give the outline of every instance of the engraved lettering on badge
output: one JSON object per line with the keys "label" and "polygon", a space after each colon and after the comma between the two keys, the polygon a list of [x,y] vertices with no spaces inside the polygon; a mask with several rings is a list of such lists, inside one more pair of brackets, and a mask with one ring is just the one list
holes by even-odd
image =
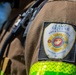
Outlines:
{"label": "engraved lettering on badge", "polygon": [[43,39],[43,43],[45,52],[48,57],[51,58],[61,59],[65,57],[70,51],[73,46],[73,45],[75,41],[75,31],[72,26],[71,26],[67,24],[63,24],[51,23],[51,24],[47,26],[44,30]]}

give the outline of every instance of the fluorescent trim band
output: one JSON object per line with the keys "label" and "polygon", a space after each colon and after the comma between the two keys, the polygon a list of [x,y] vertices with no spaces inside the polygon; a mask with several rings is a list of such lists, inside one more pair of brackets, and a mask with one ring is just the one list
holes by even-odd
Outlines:
{"label": "fluorescent trim band", "polygon": [[47,61],[48,62],[41,61],[43,62],[38,62],[33,65],[30,70],[30,74],[28,75],[50,75],[48,74],[55,75],[76,75],[76,66],[72,64],[61,62],[57,62],[53,61],[55,62]]}

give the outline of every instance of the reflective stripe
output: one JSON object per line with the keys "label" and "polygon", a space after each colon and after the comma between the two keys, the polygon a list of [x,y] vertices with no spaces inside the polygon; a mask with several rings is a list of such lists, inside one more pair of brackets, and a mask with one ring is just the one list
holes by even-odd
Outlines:
{"label": "reflective stripe", "polygon": [[76,75],[76,66],[72,64],[61,62],[55,62],[45,61],[47,62],[41,61],[43,62],[38,62],[33,65],[32,66],[30,70],[30,74],[28,75]]}
{"label": "reflective stripe", "polygon": [[4,72],[2,71],[0,71],[0,75],[4,75]]}
{"label": "reflective stripe", "polygon": [[[5,74],[4,73],[4,72],[0,70],[0,75],[7,75]],[[9,73],[8,75],[10,75]]]}

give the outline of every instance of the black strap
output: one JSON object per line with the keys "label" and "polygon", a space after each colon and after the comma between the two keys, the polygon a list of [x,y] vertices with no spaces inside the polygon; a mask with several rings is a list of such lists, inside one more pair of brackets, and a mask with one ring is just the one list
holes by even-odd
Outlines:
{"label": "black strap", "polygon": [[[2,47],[2,49],[0,50],[1,52],[0,52],[0,61],[3,56],[6,48],[8,44],[14,40],[14,38],[16,38],[20,33],[24,32],[27,25],[27,26],[29,21],[30,21],[31,17],[33,16],[33,14],[35,11],[36,8],[38,8],[38,12],[37,13],[39,12],[42,7],[48,0],[39,0],[35,2],[33,5],[25,12],[22,13],[22,14],[19,15],[19,18],[18,21],[14,25],[13,29],[11,30],[11,32],[9,35],[6,39]],[[43,5],[39,6],[42,2],[45,1],[45,3]],[[39,6],[39,7],[38,7]]]}

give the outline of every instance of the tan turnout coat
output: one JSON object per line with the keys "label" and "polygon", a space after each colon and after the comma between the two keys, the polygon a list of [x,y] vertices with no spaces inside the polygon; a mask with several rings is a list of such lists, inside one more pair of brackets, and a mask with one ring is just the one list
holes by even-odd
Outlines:
{"label": "tan turnout coat", "polygon": [[[16,38],[13,40],[10,46],[9,53],[8,52],[8,57],[11,61],[11,65],[10,65],[11,67],[10,72],[11,70],[11,75],[29,75],[30,68],[34,63],[38,61],[38,54],[40,46],[40,42],[42,34],[44,22],[59,22],[71,24],[76,25],[76,0],[48,0],[48,1],[43,7],[37,15],[31,25],[29,29],[27,34],[25,47],[23,45],[21,34]],[[10,28],[9,30],[6,34],[4,38],[3,36],[3,39],[0,44],[0,49],[2,46],[4,41],[8,35],[10,31]],[[31,2],[31,0],[27,0],[26,3],[26,5]],[[1,34],[0,36],[1,38]]]}
{"label": "tan turnout coat", "polygon": [[26,40],[25,51],[25,55],[26,69],[27,75],[29,75],[29,71],[31,66],[38,61],[38,54],[40,46],[40,42],[42,34],[44,22],[58,22],[71,24],[76,25],[76,0],[54,0],[56,1],[52,0],[48,0],[48,1],[41,10],[36,17],[30,27],[28,33]]}

